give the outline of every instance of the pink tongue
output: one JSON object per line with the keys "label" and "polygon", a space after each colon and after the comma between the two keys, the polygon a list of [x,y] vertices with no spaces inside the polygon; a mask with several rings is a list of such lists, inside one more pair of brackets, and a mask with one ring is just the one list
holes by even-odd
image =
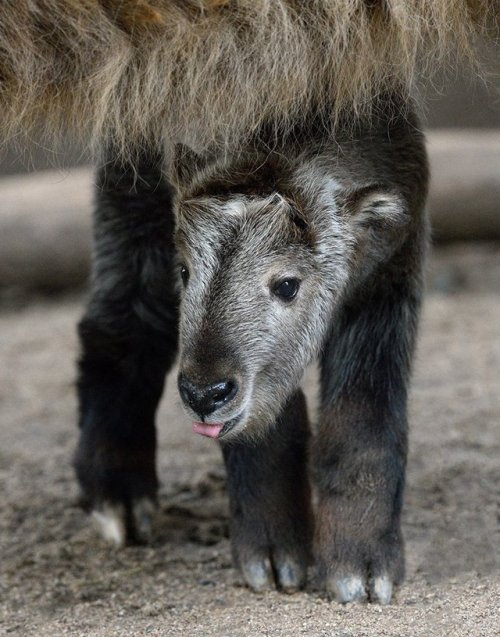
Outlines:
{"label": "pink tongue", "polygon": [[224,425],[223,423],[217,423],[211,424],[199,422],[193,422],[192,428],[194,433],[195,433],[212,438],[217,438],[221,431]]}

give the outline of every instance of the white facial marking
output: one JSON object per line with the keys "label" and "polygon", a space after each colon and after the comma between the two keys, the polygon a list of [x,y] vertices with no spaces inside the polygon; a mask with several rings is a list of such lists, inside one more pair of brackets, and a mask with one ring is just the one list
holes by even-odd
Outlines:
{"label": "white facial marking", "polygon": [[226,203],[223,207],[222,211],[227,214],[234,216],[242,216],[246,209],[245,202],[241,200],[237,199],[232,199]]}

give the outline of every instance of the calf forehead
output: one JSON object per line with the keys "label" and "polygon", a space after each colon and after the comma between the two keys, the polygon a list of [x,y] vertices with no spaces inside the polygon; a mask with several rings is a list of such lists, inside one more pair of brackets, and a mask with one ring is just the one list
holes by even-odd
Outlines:
{"label": "calf forehead", "polygon": [[273,198],[272,202],[267,201],[227,202],[216,209],[200,207],[189,211],[179,225],[183,246],[182,250],[193,267],[192,275],[184,297],[184,316],[188,318],[190,329],[203,334],[229,328],[234,335],[246,326],[262,320],[267,300],[267,284],[276,276],[298,271],[299,275],[309,258],[304,256],[304,240],[284,203]]}
{"label": "calf forehead", "polygon": [[192,259],[207,267],[237,262],[242,267],[264,261],[267,256],[274,256],[280,253],[285,253],[291,248],[305,241],[293,220],[291,206],[281,197],[277,195],[262,199],[254,199],[204,200],[187,202],[181,209],[178,227],[178,237],[181,249],[188,252]]}

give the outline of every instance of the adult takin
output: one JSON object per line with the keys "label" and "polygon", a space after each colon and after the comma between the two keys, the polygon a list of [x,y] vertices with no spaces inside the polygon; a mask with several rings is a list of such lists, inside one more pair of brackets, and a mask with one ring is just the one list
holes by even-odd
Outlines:
{"label": "adult takin", "polygon": [[[417,72],[459,51],[472,60],[474,39],[483,28],[494,33],[499,10],[497,0],[353,0],[277,1],[259,0],[5,0],[0,7],[0,93],[1,129],[6,137],[37,125],[52,135],[69,128],[91,139],[102,153],[96,191],[94,266],[91,297],[79,330],[82,352],[79,364],[80,439],[75,458],[76,473],[88,506],[106,538],[118,544],[149,539],[157,494],[155,415],[166,375],[179,352],[179,390],[196,432],[219,440],[227,468],[234,558],[248,585],[257,591],[275,586],[289,593],[303,587],[312,555],[325,590],[341,602],[369,599],[387,604],[405,569],[400,523],[407,444],[407,392],[418,319],[426,241],[425,202],[428,176],[424,146],[412,100]],[[307,365],[318,358],[321,369],[319,423],[310,431],[300,380]]]}

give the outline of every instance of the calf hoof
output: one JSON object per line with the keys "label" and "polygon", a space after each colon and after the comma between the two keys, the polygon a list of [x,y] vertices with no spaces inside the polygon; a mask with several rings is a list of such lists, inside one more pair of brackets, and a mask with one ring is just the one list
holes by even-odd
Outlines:
{"label": "calf hoof", "polygon": [[391,602],[393,590],[393,583],[390,577],[386,575],[382,575],[370,578],[359,575],[351,575],[342,577],[336,576],[329,578],[326,584],[326,590],[335,600],[341,603],[347,603],[369,601],[383,605],[389,604]]}
{"label": "calf hoof", "polygon": [[292,594],[303,588],[306,582],[307,568],[307,562],[302,556],[294,557],[270,550],[267,554],[262,553],[247,557],[239,562],[239,567],[246,585],[255,592],[261,593],[267,590],[277,589],[288,594]]}
{"label": "calf hoof", "polygon": [[90,514],[96,528],[105,540],[116,546],[123,546],[128,543],[137,544],[144,544],[151,541],[153,524],[156,506],[157,480],[154,463],[154,455],[151,453],[151,461],[138,462],[139,454],[121,453],[117,450],[105,452],[81,444],[75,458],[74,465],[82,493],[82,506]]}
{"label": "calf hoof", "polygon": [[129,505],[108,501],[95,506],[91,511],[91,517],[98,532],[104,540],[117,547],[122,547],[128,544],[147,544],[151,542],[154,517],[156,508],[155,504],[150,498],[142,498],[134,501]]}
{"label": "calf hoof", "polygon": [[271,522],[273,515],[263,515],[260,521],[241,518],[232,521],[232,542],[233,558],[236,566],[240,571],[247,586],[255,592],[276,589],[289,594],[296,592],[305,586],[308,566],[311,562],[311,519],[308,511],[294,517]]}
{"label": "calf hoof", "polygon": [[350,551],[350,561],[344,561],[338,558],[331,561],[330,565],[326,566],[320,562],[320,570],[327,575],[322,577],[326,591],[332,598],[341,603],[347,603],[368,601],[384,605],[389,604],[392,600],[394,585],[398,584],[403,578],[404,568],[404,561],[401,543],[397,540],[389,545],[378,546],[372,547],[361,552],[356,556],[354,552]]}

